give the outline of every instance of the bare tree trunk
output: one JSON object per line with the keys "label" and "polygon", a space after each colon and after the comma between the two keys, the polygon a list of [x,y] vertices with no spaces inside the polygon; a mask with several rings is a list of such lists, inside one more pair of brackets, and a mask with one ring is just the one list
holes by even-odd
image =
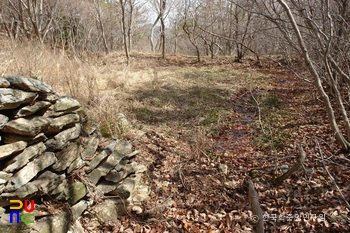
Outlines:
{"label": "bare tree trunk", "polygon": [[96,11],[98,24],[99,24],[102,36],[103,43],[104,49],[106,54],[110,53],[109,52],[108,46],[106,38],[104,26],[101,16],[101,10],[100,1],[98,0],[93,0],[94,2],[95,9]]}
{"label": "bare tree trunk", "polygon": [[201,61],[200,52],[199,48],[195,42],[195,41],[192,37],[190,32],[187,27],[188,27],[187,22],[186,24],[186,19],[183,25],[183,29],[185,33],[186,33],[191,44],[195,47],[197,59],[197,62],[200,62]]}
{"label": "bare tree trunk", "polygon": [[127,36],[126,25],[126,21],[125,16],[126,18],[125,8],[126,2],[122,0],[119,0],[119,1],[121,8],[122,13],[121,15],[122,31],[123,37],[123,41],[125,53],[127,59],[127,63],[129,64],[130,56],[128,46],[127,40],[128,42]]}
{"label": "bare tree trunk", "polygon": [[128,0],[130,11],[129,10],[128,25],[127,33],[128,41],[128,50],[131,51],[132,47],[132,37],[133,29],[133,25],[134,21],[133,23],[134,7],[134,2],[132,0]]}
{"label": "bare tree trunk", "polygon": [[160,15],[161,31],[161,40],[162,54],[162,58],[165,59],[165,29],[164,16],[166,8],[166,0],[160,0]]}
{"label": "bare tree trunk", "polygon": [[151,47],[151,51],[154,52],[155,52],[154,39],[154,30],[156,25],[160,18],[160,16],[159,14],[152,26],[151,31],[150,39]]}
{"label": "bare tree trunk", "polygon": [[292,26],[294,32],[297,38],[300,49],[306,65],[308,69],[314,80],[314,83],[323,101],[326,108],[330,124],[333,131],[338,142],[344,149],[348,150],[350,145],[346,138],[342,134],[336,121],[334,111],[330,100],[328,95],[324,89],[322,85],[321,77],[319,75],[310,57],[309,52],[306,45],[303,37],[299,29],[299,27],[295,19],[291,10],[284,0],[277,0],[281,5],[287,14],[289,20]]}

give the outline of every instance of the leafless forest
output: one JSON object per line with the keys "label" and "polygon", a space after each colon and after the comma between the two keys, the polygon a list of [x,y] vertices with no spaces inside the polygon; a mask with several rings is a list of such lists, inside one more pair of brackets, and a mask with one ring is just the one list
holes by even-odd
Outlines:
{"label": "leafless forest", "polygon": [[[350,2],[346,0],[0,0],[0,74],[41,77],[53,87],[82,101],[88,114],[100,124],[102,133],[108,136],[118,135],[129,140],[145,152],[145,162],[150,168],[145,181],[151,188],[150,199],[142,208],[142,214],[132,211],[113,225],[104,224],[100,232],[149,232],[280,232],[349,232],[350,172]],[[281,216],[298,212],[325,214],[324,218],[289,222],[264,219],[274,213]],[[115,116],[120,112],[126,114],[133,126],[127,130],[114,126]],[[203,187],[210,189],[204,192]]]}

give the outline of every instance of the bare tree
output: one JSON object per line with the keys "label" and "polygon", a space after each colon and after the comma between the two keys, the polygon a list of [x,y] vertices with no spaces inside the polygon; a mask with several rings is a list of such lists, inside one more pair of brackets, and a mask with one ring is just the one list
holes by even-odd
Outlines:
{"label": "bare tree", "polygon": [[109,53],[109,51],[108,47],[105,33],[104,24],[102,20],[102,13],[101,4],[100,0],[93,0],[94,5],[96,12],[96,18],[97,22],[98,22],[102,37],[104,49],[107,54]]}
{"label": "bare tree", "polygon": [[121,21],[122,27],[123,41],[125,54],[127,59],[127,63],[129,63],[130,57],[128,43],[128,36],[126,22],[126,0],[119,0],[120,5],[121,9]]}
{"label": "bare tree", "polygon": [[155,9],[157,13],[157,17],[152,26],[151,30],[150,41],[151,45],[151,49],[154,53],[156,47],[154,41],[154,31],[159,21],[160,23],[160,37],[159,42],[160,48],[162,52],[162,57],[164,60],[166,51],[165,46],[166,42],[165,29],[165,20],[167,17],[171,9],[172,4],[174,3],[173,1],[165,0],[154,0],[152,4]]}
{"label": "bare tree", "polygon": [[198,38],[200,38],[200,33],[198,33],[199,29],[198,28],[198,23],[197,25],[198,19],[195,18],[199,16],[193,13],[195,12],[197,7],[194,5],[193,1],[189,0],[185,0],[185,7],[184,12],[183,27],[182,27],[187,36],[190,43],[194,46],[196,53],[197,61],[199,62],[201,61],[200,48],[198,42]]}
{"label": "bare tree", "polygon": [[[283,36],[286,43],[294,49],[298,55],[302,57],[307,69],[327,111],[329,123],[339,144],[346,150],[350,149],[350,123],[348,114],[350,109],[349,101],[350,69],[350,45],[349,41],[350,29],[350,8],[347,0],[302,1],[292,0],[249,0],[250,6],[240,5],[244,9],[251,12],[262,15],[270,20],[279,30]],[[341,120],[336,120],[335,111],[340,112]]]}
{"label": "bare tree", "polygon": [[16,38],[20,36],[24,36],[30,39],[34,37],[43,43],[52,27],[52,23],[55,16],[55,12],[57,7],[58,0],[54,0],[48,1],[40,0],[36,1],[32,0],[19,0],[15,2],[11,0],[8,0],[6,5],[1,6],[7,10],[7,12],[2,12],[1,19],[6,30],[10,38]]}

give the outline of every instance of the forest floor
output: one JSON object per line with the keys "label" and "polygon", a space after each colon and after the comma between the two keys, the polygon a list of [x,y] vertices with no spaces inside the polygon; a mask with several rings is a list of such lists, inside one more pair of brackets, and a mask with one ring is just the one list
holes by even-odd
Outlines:
{"label": "forest floor", "polygon": [[[135,159],[148,166],[142,181],[150,187],[150,198],[141,205],[130,209],[128,213],[117,222],[103,225],[98,229],[85,228],[88,232],[253,232],[256,218],[252,213],[244,180],[251,179],[258,194],[263,213],[266,232],[350,232],[349,208],[350,194],[350,153],[341,151],[328,124],[326,112],[312,85],[299,79],[289,71],[267,62],[261,67],[248,60],[241,63],[233,63],[231,58],[205,59],[197,64],[194,57],[178,56],[168,56],[164,61],[153,54],[132,53],[132,63],[127,67],[121,54],[94,56],[83,55],[77,59],[60,52],[55,53],[36,44],[22,45],[4,44],[0,54],[0,75],[21,75],[41,78],[61,93],[73,96],[86,106],[87,115],[99,122],[104,136],[115,136],[130,141],[135,148],[142,151]],[[271,180],[279,176],[295,163],[298,154],[297,145],[302,146],[306,153],[305,167],[279,185],[273,185]],[[124,113],[131,124],[131,128],[127,130],[117,125],[118,113]]]}
{"label": "forest floor", "polygon": [[[139,208],[130,209],[129,213],[116,225],[104,227],[103,231],[120,232],[253,232],[256,218],[252,213],[244,180],[250,177],[258,194],[264,217],[265,232],[350,232],[349,206],[345,203],[350,201],[350,155],[339,150],[327,121],[327,115],[312,85],[299,79],[289,71],[270,65],[261,68],[249,63],[237,64],[226,61],[201,64],[182,63],[171,58],[156,71],[152,86],[145,85],[130,97],[128,106],[125,110],[140,129],[130,133],[126,136],[136,148],[142,150],[139,160],[147,164],[149,169],[144,176],[144,181],[150,188],[150,198]],[[302,145],[306,153],[305,167],[279,185],[273,185],[271,179],[278,177],[295,163],[298,156],[297,145]],[[178,76],[174,77],[167,71],[175,69]]]}

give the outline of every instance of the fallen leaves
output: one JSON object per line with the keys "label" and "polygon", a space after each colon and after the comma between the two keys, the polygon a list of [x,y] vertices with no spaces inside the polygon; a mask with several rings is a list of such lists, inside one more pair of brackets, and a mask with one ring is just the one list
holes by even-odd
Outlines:
{"label": "fallen leaves", "polygon": [[[194,144],[182,142],[181,137],[187,133],[179,129],[178,138],[168,135],[157,133],[156,128],[139,139],[137,147],[142,150],[146,161],[150,161],[144,180],[151,189],[150,198],[142,207],[136,207],[120,220],[121,226],[116,232],[252,232],[254,228],[254,215],[249,204],[247,192],[243,187],[243,180],[248,176],[252,177],[259,199],[264,216],[265,232],[350,232],[349,211],[333,183],[336,182],[345,197],[350,200],[350,158],[348,153],[340,152],[328,124],[322,105],[311,90],[312,86],[300,85],[300,81],[287,72],[277,71],[273,78],[275,85],[268,92],[281,99],[279,103],[287,114],[281,114],[274,126],[276,131],[290,134],[283,147],[260,150],[252,142],[252,126],[254,122],[256,110],[250,100],[251,94],[245,90],[237,94],[232,107],[232,123],[214,138],[203,138],[202,144],[206,144],[206,150],[198,149]],[[306,153],[305,166],[278,185],[272,185],[270,181],[292,167],[298,154],[296,144],[302,145]],[[331,180],[324,168],[316,142],[316,138],[324,154],[324,161],[335,180]]]}

